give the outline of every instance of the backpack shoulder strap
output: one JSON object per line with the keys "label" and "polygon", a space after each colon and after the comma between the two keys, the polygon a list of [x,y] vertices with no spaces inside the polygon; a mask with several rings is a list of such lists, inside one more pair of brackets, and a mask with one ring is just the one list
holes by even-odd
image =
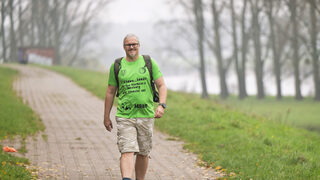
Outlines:
{"label": "backpack shoulder strap", "polygon": [[143,55],[144,61],[145,61],[145,65],[147,68],[149,72],[151,81],[153,81],[152,65],[151,59],[149,55]]}
{"label": "backpack shoulder strap", "polygon": [[[119,82],[118,75],[121,68],[121,61],[123,57],[119,58],[117,58],[114,63],[114,73],[117,85],[117,89],[120,87],[119,86]],[[119,91],[117,90],[117,92],[116,96],[118,97],[119,95]]]}
{"label": "backpack shoulder strap", "polygon": [[153,92],[153,101],[155,102],[159,102],[159,95],[157,91],[156,90],[153,77],[152,68],[152,64],[151,59],[149,55],[143,55],[144,61],[145,61],[145,65],[147,68],[149,72],[150,76],[151,83],[151,87]]}

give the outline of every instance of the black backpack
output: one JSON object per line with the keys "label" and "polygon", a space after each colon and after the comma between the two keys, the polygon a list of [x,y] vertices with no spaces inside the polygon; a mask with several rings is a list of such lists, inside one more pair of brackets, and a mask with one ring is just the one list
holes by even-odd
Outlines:
{"label": "black backpack", "polygon": [[[150,75],[151,82],[151,86],[153,93],[153,101],[155,102],[159,102],[159,95],[157,91],[156,90],[153,78],[152,70],[152,66],[151,59],[149,55],[142,55],[144,59],[145,63],[145,68],[146,66],[148,70]],[[119,89],[118,91],[119,86],[119,82],[118,75],[121,68],[121,61],[123,57],[119,58],[117,58],[114,63],[114,69],[115,77],[117,84],[117,90],[116,97],[120,96],[119,95]]]}

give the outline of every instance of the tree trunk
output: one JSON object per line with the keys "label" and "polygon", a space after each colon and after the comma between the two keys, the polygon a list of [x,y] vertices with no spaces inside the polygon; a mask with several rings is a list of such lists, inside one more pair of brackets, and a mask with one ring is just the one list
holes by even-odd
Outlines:
{"label": "tree trunk", "polygon": [[36,37],[35,32],[40,31],[36,29],[38,28],[37,27],[36,23],[38,20],[38,18],[37,18],[39,6],[38,5],[38,0],[31,0],[31,27],[30,31],[31,35],[31,46],[35,46],[37,41],[36,42]]}
{"label": "tree trunk", "polygon": [[226,68],[224,67],[222,53],[220,35],[220,21],[219,14],[217,11],[215,1],[212,1],[212,5],[213,21],[215,37],[214,40],[216,49],[215,50],[215,55],[217,59],[218,65],[218,69],[220,81],[220,89],[221,87],[220,97],[223,99],[227,98],[229,95],[229,94],[226,82]]}
{"label": "tree trunk", "polygon": [[263,63],[261,57],[261,42],[260,37],[261,35],[259,22],[258,18],[259,14],[259,10],[256,3],[258,2],[255,2],[255,5],[253,2],[251,7],[252,9],[252,23],[253,37],[255,53],[255,73],[256,77],[257,93],[257,98],[260,99],[264,98],[265,94],[264,93],[263,72]]}
{"label": "tree trunk", "polygon": [[291,13],[291,22],[293,23],[292,30],[292,36],[291,41],[292,39],[293,58],[294,73],[295,83],[295,98],[298,100],[302,100],[303,98],[301,94],[301,86],[300,75],[299,64],[300,62],[299,57],[300,59],[299,55],[298,38],[298,31],[296,15],[296,0],[290,0],[289,4],[289,8]]}
{"label": "tree trunk", "polygon": [[278,100],[282,99],[281,79],[281,70],[280,59],[277,46],[275,30],[274,31],[274,26],[273,7],[273,0],[269,0],[268,3],[269,8],[268,9],[267,13],[269,21],[270,33],[271,42],[272,46],[273,57],[274,65],[274,70],[276,78],[277,96],[277,97]]}
{"label": "tree trunk", "polygon": [[17,52],[16,41],[16,37],[14,27],[13,10],[14,10],[13,3],[14,0],[9,0],[9,7],[10,11],[9,15],[10,19],[10,60],[13,61],[17,61]]}
{"label": "tree trunk", "polygon": [[248,96],[246,88],[246,63],[247,59],[246,59],[248,48],[248,43],[249,39],[246,30],[246,20],[245,18],[247,6],[247,0],[244,0],[243,5],[242,13],[241,18],[241,37],[242,41],[241,50],[241,60],[240,77],[240,91],[239,98],[242,99]]}
{"label": "tree trunk", "polygon": [[[244,63],[239,62],[239,56],[238,45],[237,38],[238,40],[237,34],[236,21],[236,17],[234,9],[234,0],[230,0],[231,10],[231,16],[232,28],[233,46],[233,53],[235,65],[235,69],[237,74],[238,86],[238,95],[239,99],[242,99],[246,97],[247,95],[245,85],[243,79],[246,78],[242,75],[244,74],[243,71],[244,66],[242,64]],[[247,7],[245,3],[243,8]],[[243,58],[242,61],[245,61]]]}
{"label": "tree trunk", "polygon": [[4,23],[5,25],[6,13],[6,5],[4,0],[2,0],[1,3],[1,29],[2,45],[2,57],[5,63],[6,62],[7,62],[6,54],[7,52],[6,43],[5,30]]}
{"label": "tree trunk", "polygon": [[196,26],[198,41],[198,48],[200,59],[200,72],[202,88],[202,98],[208,98],[208,95],[206,83],[205,65],[204,52],[204,22],[202,6],[202,0],[193,0],[194,12],[196,22]]}
{"label": "tree trunk", "polygon": [[18,29],[19,33],[19,38],[18,38],[20,43],[20,47],[21,45],[23,48],[24,44],[24,35],[23,31],[24,27],[24,21],[22,19],[23,14],[22,11],[22,0],[19,0],[19,17],[18,15],[19,20],[17,21],[19,21],[19,25]]}
{"label": "tree trunk", "polygon": [[54,64],[57,65],[61,65],[60,53],[61,35],[60,31],[58,30],[60,29],[59,26],[58,9],[59,4],[58,1],[59,0],[54,0],[54,7],[52,12],[52,16],[51,16],[53,24],[54,32],[54,39],[55,55]]}
{"label": "tree trunk", "polygon": [[317,20],[315,12],[315,9],[316,5],[314,0],[310,0],[310,8],[311,26],[311,41],[312,49],[313,75],[314,84],[315,92],[315,98],[313,98],[317,101],[320,101],[320,89],[319,70],[319,62],[317,50]]}
{"label": "tree trunk", "polygon": [[39,45],[42,47],[46,47],[48,45],[47,36],[49,36],[49,32],[47,26],[47,21],[48,5],[48,1],[39,1],[39,7],[40,7],[39,11],[40,17],[39,15],[38,25],[39,33],[38,31],[39,41]]}

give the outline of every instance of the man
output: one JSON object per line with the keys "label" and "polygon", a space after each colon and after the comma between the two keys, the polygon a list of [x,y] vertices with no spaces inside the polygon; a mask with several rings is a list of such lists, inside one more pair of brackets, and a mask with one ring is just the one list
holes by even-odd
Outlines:
{"label": "man", "polygon": [[[127,56],[121,59],[120,68],[118,75],[118,86],[117,83],[114,71],[114,64],[110,67],[109,76],[108,87],[106,92],[105,105],[104,124],[107,130],[111,132],[113,125],[110,119],[110,113],[116,92],[118,89],[119,95],[118,104],[116,117],[118,133],[118,137],[117,142],[119,150],[121,154],[120,163],[120,167],[123,180],[131,180],[133,171],[135,169],[136,180],[144,180],[148,165],[149,156],[152,146],[152,138],[154,118],[160,118],[163,116],[166,105],[166,101],[167,91],[162,74],[160,71],[158,66],[152,58],[152,73],[155,84],[159,92],[159,105],[154,112],[153,97],[153,93],[151,85],[150,75],[145,63],[143,56],[139,55],[139,51],[140,45],[138,37],[133,34],[129,34],[124,38],[123,47]],[[134,165],[134,155],[136,155],[136,160]]]}

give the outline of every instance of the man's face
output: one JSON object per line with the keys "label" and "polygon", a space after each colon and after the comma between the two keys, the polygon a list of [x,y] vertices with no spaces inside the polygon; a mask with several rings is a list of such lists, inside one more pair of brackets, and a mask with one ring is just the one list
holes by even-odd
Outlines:
{"label": "man's face", "polygon": [[140,45],[138,40],[134,37],[128,37],[124,42],[124,49],[126,53],[126,55],[132,58],[137,57],[135,56],[139,55],[139,51]]}

